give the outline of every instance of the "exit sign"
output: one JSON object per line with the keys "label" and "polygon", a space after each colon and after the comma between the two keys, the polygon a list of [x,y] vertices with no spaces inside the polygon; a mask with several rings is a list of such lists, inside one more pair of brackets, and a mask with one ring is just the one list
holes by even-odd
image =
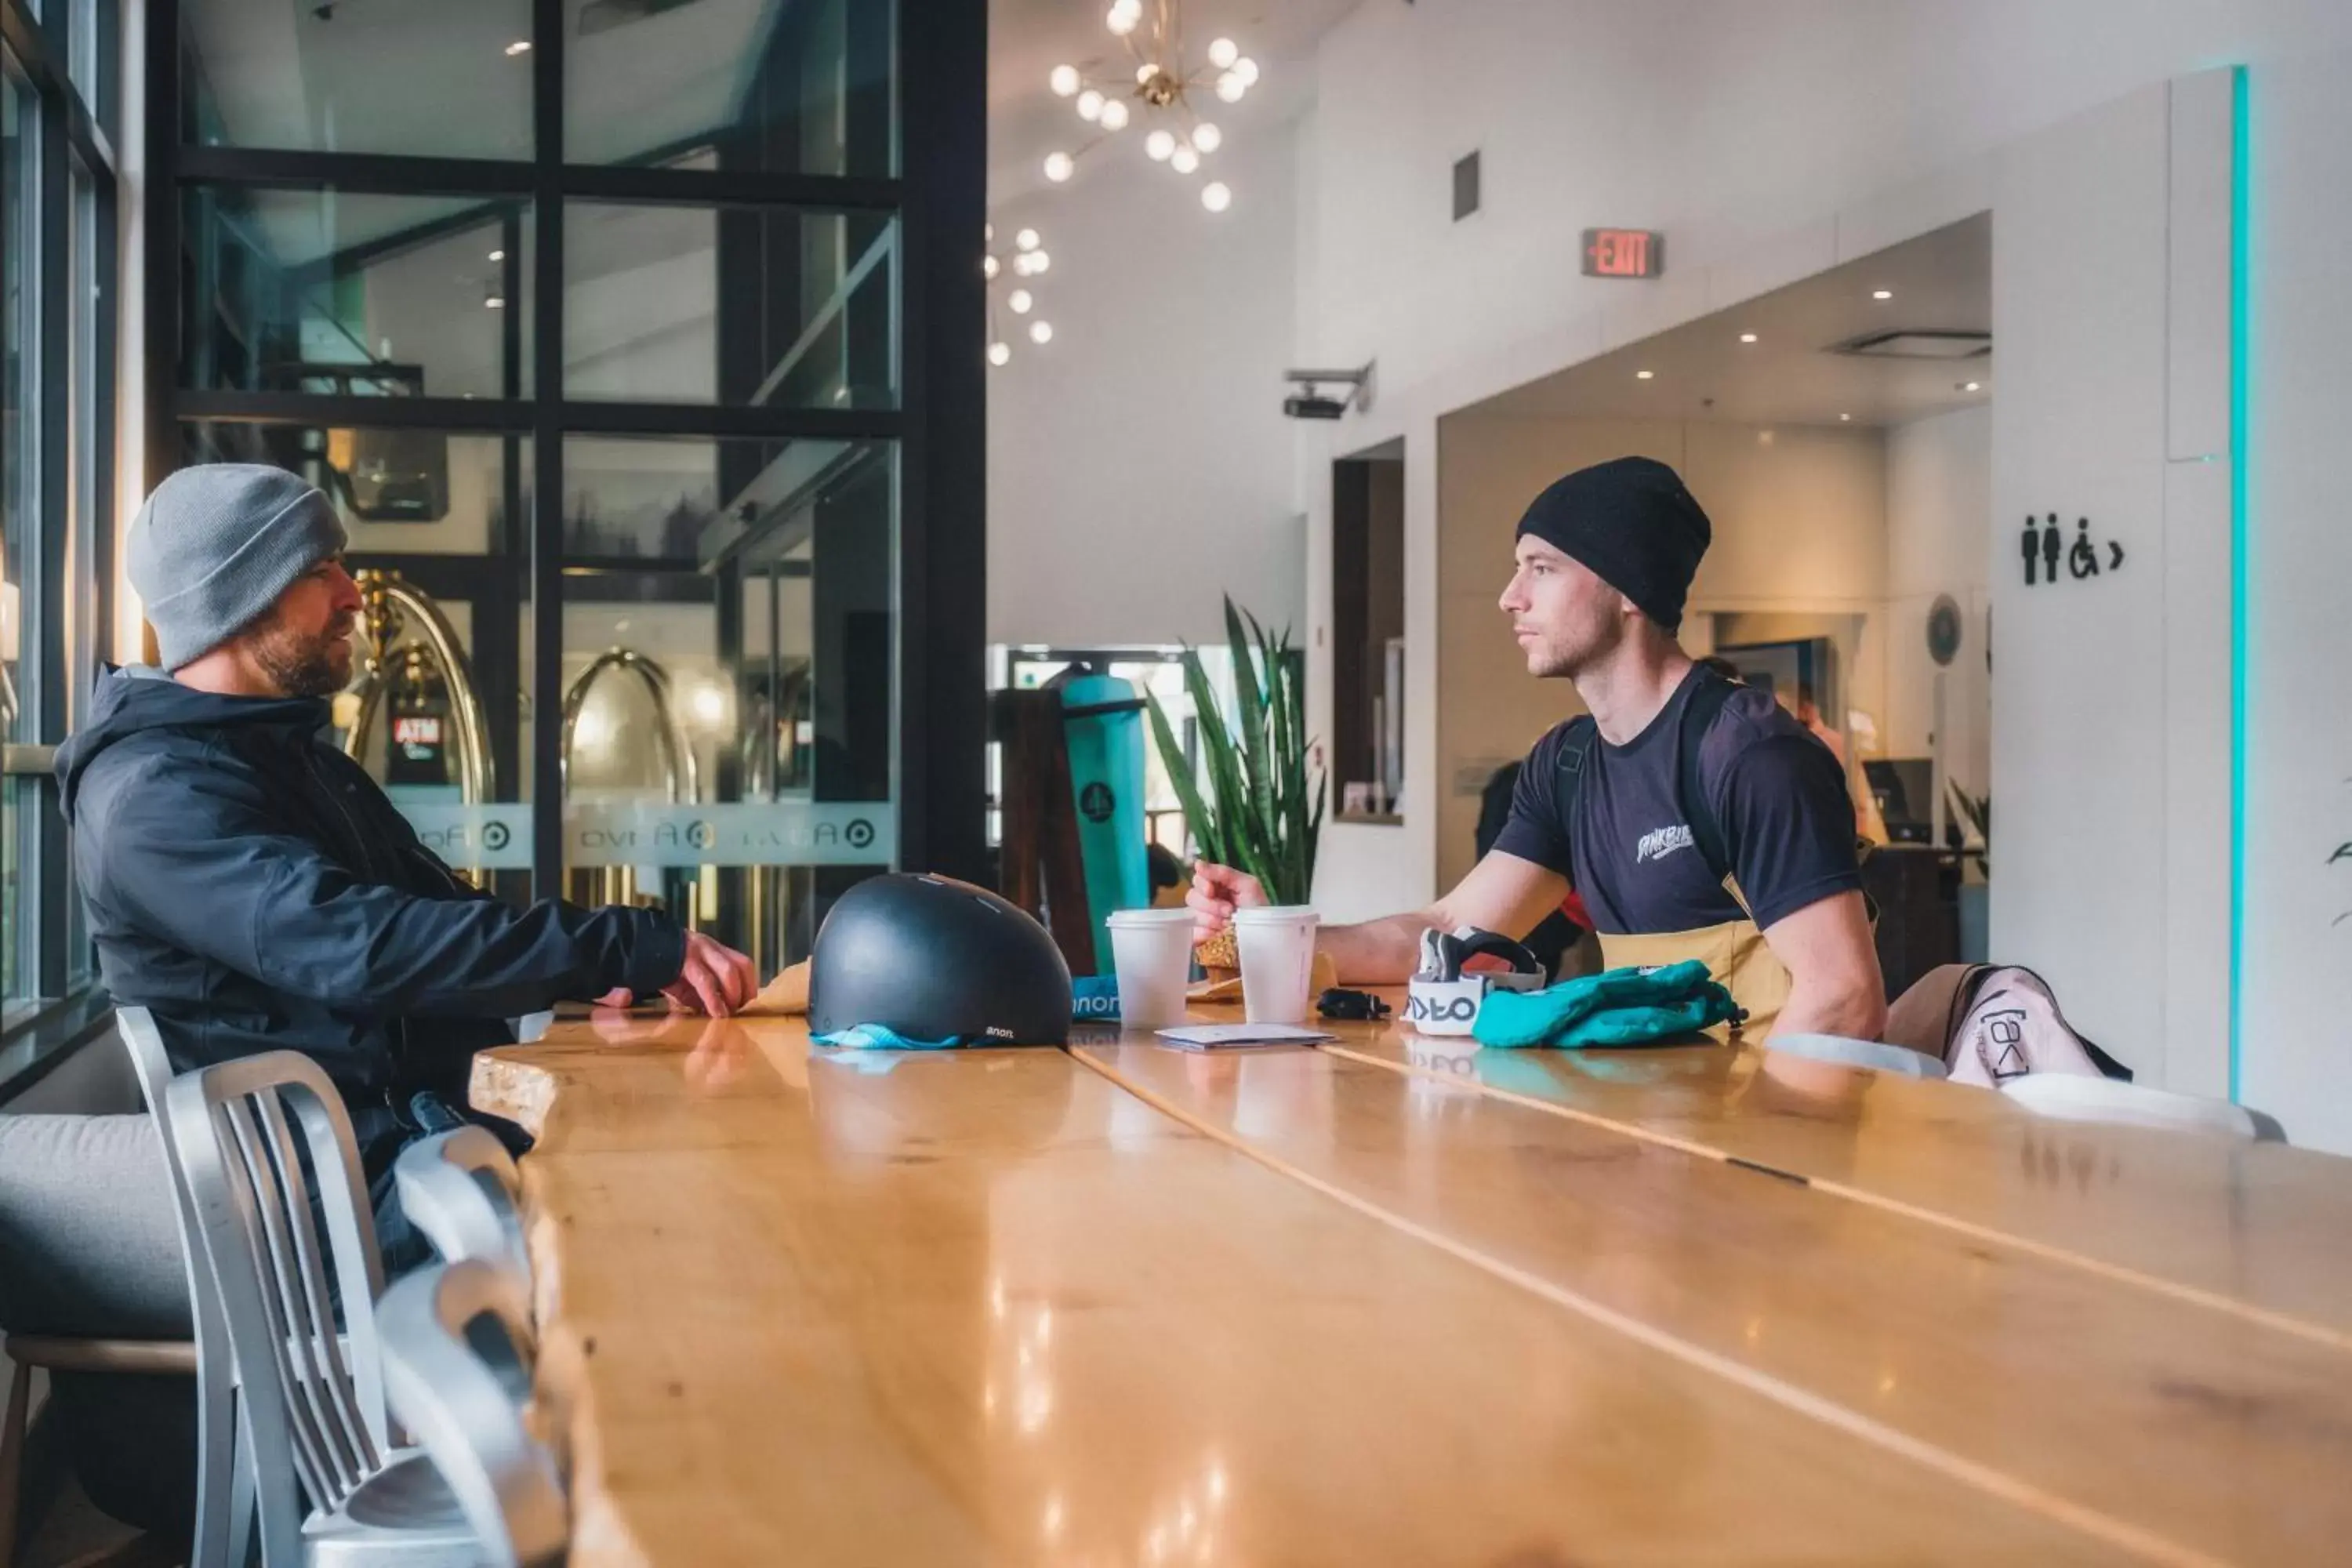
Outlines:
{"label": "exit sign", "polygon": [[1658,277],[1664,272],[1664,234],[1647,231],[1593,227],[1583,232],[1582,274],[1592,277],[1643,279]]}

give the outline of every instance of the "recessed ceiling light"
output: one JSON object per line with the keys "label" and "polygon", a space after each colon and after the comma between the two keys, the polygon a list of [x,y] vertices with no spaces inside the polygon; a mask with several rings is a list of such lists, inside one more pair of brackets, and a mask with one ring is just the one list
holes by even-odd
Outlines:
{"label": "recessed ceiling light", "polygon": [[1751,332],[1744,332],[1739,335],[1738,341],[1744,344],[1752,344],[1758,342],[1758,334]]}
{"label": "recessed ceiling light", "polygon": [[502,262],[506,257],[506,253],[502,248],[488,252],[488,260],[493,263]]}
{"label": "recessed ceiling light", "polygon": [[1891,300],[1894,296],[1891,289],[1881,289],[1873,291],[1872,298],[1876,300],[1883,301]]}
{"label": "recessed ceiling light", "polygon": [[1841,413],[1839,416],[1841,422],[1851,422],[1852,416],[1850,413]]}
{"label": "recessed ceiling light", "polygon": [[507,45],[504,53],[509,57],[517,57],[530,51],[532,46],[529,40],[516,40]]}
{"label": "recessed ceiling light", "polygon": [[1981,390],[1981,383],[1971,381],[1962,384],[1961,390],[1970,393],[1974,393]]}
{"label": "recessed ceiling light", "polygon": [[1644,369],[1636,372],[1636,378],[1642,380],[1649,380],[1654,378],[1654,374],[1653,371]]}

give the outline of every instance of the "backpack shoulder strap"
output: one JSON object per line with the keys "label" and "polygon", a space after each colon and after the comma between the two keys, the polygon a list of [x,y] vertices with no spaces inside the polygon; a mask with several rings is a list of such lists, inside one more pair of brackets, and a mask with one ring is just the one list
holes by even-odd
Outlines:
{"label": "backpack shoulder strap", "polygon": [[1574,826],[1580,811],[1585,777],[1598,737],[1597,725],[1589,713],[1569,721],[1555,768],[1554,795],[1559,825],[1573,854]]}
{"label": "backpack shoulder strap", "polygon": [[1692,831],[1695,845],[1711,873],[1721,881],[1734,873],[1728,847],[1701,776],[1700,761],[1703,739],[1738,686],[1710,671],[1702,671],[1683,710],[1679,730],[1678,803]]}

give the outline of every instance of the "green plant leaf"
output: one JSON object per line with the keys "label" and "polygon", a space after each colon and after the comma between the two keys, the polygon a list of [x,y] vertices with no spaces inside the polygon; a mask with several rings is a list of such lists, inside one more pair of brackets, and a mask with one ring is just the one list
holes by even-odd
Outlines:
{"label": "green plant leaf", "polygon": [[1228,722],[1196,650],[1187,647],[1180,658],[1187,691],[1201,717],[1202,753],[1198,772],[1187,766],[1168,718],[1152,694],[1146,694],[1157,742],[1201,855],[1255,877],[1276,903],[1303,903],[1309,900],[1327,799],[1327,780],[1307,766],[1303,657],[1292,647],[1287,630],[1273,632],[1228,597],[1223,601],[1228,643],[1234,659],[1237,723]]}
{"label": "green plant leaf", "polygon": [[1253,645],[1244,631],[1244,616],[1227,595],[1223,602],[1239,708],[1239,747],[1249,791],[1251,811],[1256,822],[1265,829],[1269,854],[1278,851],[1279,835],[1274,798],[1274,770],[1267,745],[1266,696],[1271,685],[1261,685],[1259,671],[1253,668]]}
{"label": "green plant leaf", "polygon": [[1188,655],[1184,665],[1187,687],[1202,717],[1202,747],[1223,838],[1223,863],[1264,879],[1265,854],[1262,823],[1254,816],[1246,785],[1232,736],[1226,730],[1212,688],[1196,655]]}
{"label": "green plant leaf", "polygon": [[1146,689],[1145,697],[1154,738],[1201,857],[1217,863],[1222,852],[1220,829],[1209,806],[1201,795],[1192,763],[1183,753],[1173,729],[1155,694]]}

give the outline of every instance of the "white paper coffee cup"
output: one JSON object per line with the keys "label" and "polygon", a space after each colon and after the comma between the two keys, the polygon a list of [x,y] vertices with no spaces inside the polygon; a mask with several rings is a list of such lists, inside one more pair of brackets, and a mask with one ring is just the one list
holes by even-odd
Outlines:
{"label": "white paper coffee cup", "polygon": [[1190,909],[1152,909],[1116,911],[1108,916],[1106,923],[1111,934],[1122,1028],[1154,1030],[1183,1023],[1191,965],[1194,918]]}
{"label": "white paper coffee cup", "polygon": [[1307,1022],[1313,999],[1311,991],[1316,934],[1319,918],[1312,907],[1278,906],[1237,910],[1233,918],[1237,942],[1246,1022],[1298,1025]]}

